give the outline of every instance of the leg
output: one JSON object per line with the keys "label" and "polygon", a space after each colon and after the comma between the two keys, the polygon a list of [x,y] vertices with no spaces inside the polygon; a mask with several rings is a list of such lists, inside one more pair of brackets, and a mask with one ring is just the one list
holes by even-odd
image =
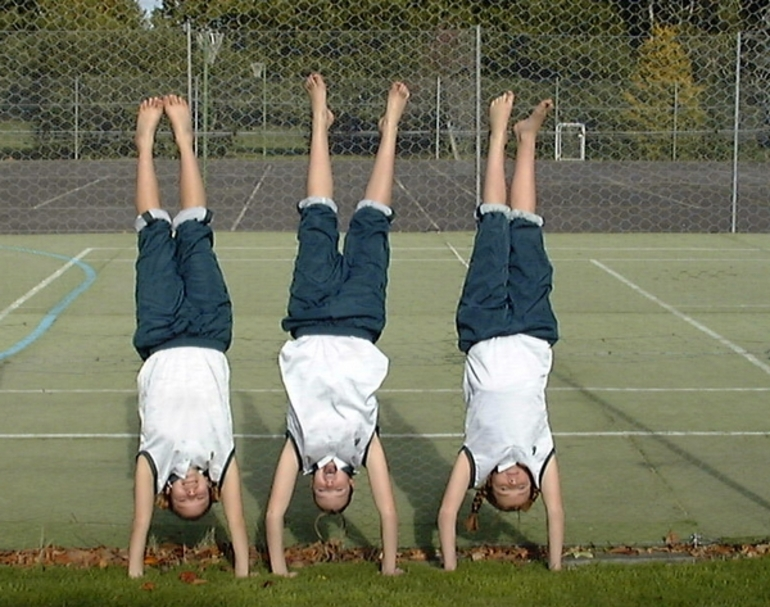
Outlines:
{"label": "leg", "polygon": [[549,98],[540,102],[528,118],[516,123],[513,130],[517,140],[517,148],[514,174],[511,185],[509,200],[509,206],[514,209],[530,213],[536,213],[535,159],[535,150],[537,134],[549,111],[553,107],[553,103]]}
{"label": "leg", "polygon": [[161,210],[157,178],[155,173],[152,151],[155,133],[163,111],[163,100],[156,97],[142,101],[139,110],[135,139],[138,155],[135,204],[138,216],[136,226],[139,233],[135,293],[137,326],[134,336],[134,344],[142,359],[147,359],[152,349],[176,336],[181,329],[177,315],[184,297],[184,285],[177,271],[175,256],[176,247],[171,232],[171,219],[165,211]]}
{"label": "leg", "polygon": [[401,82],[395,82],[391,85],[388,95],[385,113],[379,122],[380,140],[371,175],[364,196],[365,200],[373,201],[389,207],[391,204],[398,125],[402,116],[410,94],[406,85]]}
{"label": "leg", "polygon": [[206,193],[193,146],[193,135],[190,109],[185,99],[175,95],[165,95],[164,100],[164,110],[170,122],[179,154],[179,170],[180,212],[174,220],[177,235],[176,261],[179,273],[184,283],[185,299],[179,315],[187,321],[184,336],[216,342],[223,351],[230,346],[232,331],[232,315],[231,304],[224,277],[213,249],[213,233],[209,223],[211,216],[206,210]]}
{"label": "leg", "polygon": [[318,198],[333,199],[333,181],[328,139],[328,132],[334,120],[334,116],[327,106],[327,91],[325,82],[320,74],[314,72],[305,80],[305,88],[310,98],[312,117],[311,137],[307,181],[307,190],[306,194],[308,198]]}
{"label": "leg", "polygon": [[458,345],[461,351],[466,352],[477,342],[497,336],[509,334],[508,330],[510,310],[508,303],[508,262],[510,247],[510,222],[508,214],[497,209],[482,213],[478,221],[473,250],[458,306],[456,317],[456,324],[459,340]]}
{"label": "leg", "polygon": [[206,197],[203,182],[193,148],[193,135],[190,110],[185,98],[174,95],[166,95],[163,99],[164,110],[170,122],[179,153],[180,165],[179,183],[180,193],[180,210],[206,206]]}
{"label": "leg", "polygon": [[176,235],[176,258],[179,272],[184,283],[184,304],[179,316],[187,320],[184,336],[211,342],[211,347],[225,351],[229,348],[232,337],[232,306],[225,280],[213,248],[213,231],[208,223],[210,216],[200,219],[187,219],[177,224]]}
{"label": "leg", "polygon": [[282,327],[296,336],[296,330],[311,328],[330,319],[332,313],[330,307],[332,298],[338,293],[342,275],[342,259],[338,249],[339,235],[336,208],[333,202],[333,178],[328,143],[328,131],[335,118],[326,105],[326,86],[321,74],[313,73],[307,79],[304,85],[310,100],[312,118],[311,137],[306,189],[306,199],[299,204],[301,216],[298,232],[299,243],[288,305],[288,315],[282,322]]}
{"label": "leg", "polygon": [[334,317],[341,326],[354,329],[356,335],[369,339],[374,343],[379,339],[386,322],[386,293],[390,255],[389,241],[390,219],[381,209],[370,206],[363,206],[354,213],[345,240],[342,259],[344,265],[342,286],[332,308]]}
{"label": "leg", "polygon": [[153,148],[156,131],[163,112],[163,100],[154,96],[143,101],[140,105],[137,118],[135,140],[138,157],[137,165],[136,192],[135,202],[137,215],[141,215],[146,212],[161,207],[158,183],[154,167]]}
{"label": "leg", "polygon": [[527,119],[517,123],[514,128],[518,143],[515,174],[512,184],[510,202],[515,215],[511,223],[511,253],[509,265],[509,299],[513,314],[513,330],[544,339],[553,344],[558,339],[557,322],[552,310],[549,297],[552,287],[553,270],[544,245],[540,218],[536,214],[535,148],[537,134],[548,112],[554,106],[549,98],[541,102]]}
{"label": "leg", "polygon": [[508,140],[508,124],[514,101],[514,95],[512,91],[508,91],[491,102],[489,113],[489,122],[490,128],[487,160],[486,165],[483,195],[483,204],[505,204],[506,200],[505,163],[505,153]]}
{"label": "leg", "polygon": [[391,206],[398,126],[410,94],[406,84],[397,81],[392,84],[389,90],[384,114],[379,122],[380,139],[371,175],[362,200],[352,218],[344,246],[344,283],[335,302],[334,315],[343,325],[376,342],[379,338],[386,322],[386,293],[390,255],[389,242],[390,222],[392,218]]}
{"label": "leg", "polygon": [[509,313],[507,285],[508,281],[508,263],[510,247],[509,208],[502,203],[506,200],[506,191],[504,167],[508,123],[515,95],[509,91],[493,100],[489,112],[490,131],[489,146],[485,177],[483,205],[478,211],[479,217],[473,251],[458,307],[456,321],[461,351],[466,352],[477,342],[507,333]]}

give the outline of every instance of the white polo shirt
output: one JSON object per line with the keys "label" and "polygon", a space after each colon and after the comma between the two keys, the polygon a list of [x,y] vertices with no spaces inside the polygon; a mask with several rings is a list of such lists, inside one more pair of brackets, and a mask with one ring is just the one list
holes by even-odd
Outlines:
{"label": "white polo shirt", "polygon": [[466,406],[465,439],[463,450],[469,458],[472,470],[470,486],[479,487],[496,468],[503,469],[517,463],[526,466],[532,473],[536,486],[540,487],[545,465],[555,451],[546,407],[545,390],[552,365],[552,349],[547,341],[526,335],[518,334],[485,340],[474,345],[466,356],[463,384]]}
{"label": "white polo shirt", "polygon": [[356,337],[332,335],[306,335],[287,342],[280,351],[279,364],[283,381],[289,400],[287,419],[287,430],[296,447],[304,475],[312,473],[316,464],[330,457],[349,465],[355,470],[363,465],[368,447],[376,429],[378,409],[375,393],[387,375],[389,360],[371,341]]}
{"label": "white polo shirt", "polygon": [[155,474],[156,492],[160,493],[172,473],[183,478],[192,465],[206,472],[213,483],[220,483],[234,451],[234,445],[229,395],[229,365],[225,354],[214,349],[197,347],[176,347],[158,351],[149,357],[142,366],[137,378],[139,401],[139,414],[141,423],[139,453],[147,456]]}

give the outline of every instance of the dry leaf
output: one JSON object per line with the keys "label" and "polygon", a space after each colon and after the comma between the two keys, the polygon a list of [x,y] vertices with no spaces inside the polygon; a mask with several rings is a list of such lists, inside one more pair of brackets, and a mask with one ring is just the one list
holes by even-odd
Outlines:
{"label": "dry leaf", "polygon": [[672,530],[671,529],[665,537],[664,541],[667,546],[672,546],[680,543],[680,538],[677,533]]}
{"label": "dry leaf", "polygon": [[179,579],[183,582],[189,584],[194,584],[199,578],[195,572],[191,571],[184,571],[179,574]]}
{"label": "dry leaf", "polygon": [[155,589],[155,584],[152,582],[146,582],[142,584],[141,589],[147,591],[151,591]]}

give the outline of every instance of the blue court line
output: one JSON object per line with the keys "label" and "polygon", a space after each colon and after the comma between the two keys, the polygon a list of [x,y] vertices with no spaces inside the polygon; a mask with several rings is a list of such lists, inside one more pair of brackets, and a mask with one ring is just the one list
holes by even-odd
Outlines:
{"label": "blue court line", "polygon": [[53,253],[18,247],[0,246],[0,250],[5,250],[44,256],[66,261],[79,267],[85,274],[84,281],[64,297],[52,308],[47,313],[31,333],[8,349],[0,353],[0,361],[10,357],[20,352],[40,338],[52,325],[61,313],[81,294],[90,287],[96,277],[96,272],[90,265],[77,259]]}

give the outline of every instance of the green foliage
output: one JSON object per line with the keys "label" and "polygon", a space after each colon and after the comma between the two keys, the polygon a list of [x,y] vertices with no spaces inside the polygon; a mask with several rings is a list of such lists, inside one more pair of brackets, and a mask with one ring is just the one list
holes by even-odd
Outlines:
{"label": "green foliage", "polygon": [[[740,0],[689,2],[663,0],[650,5],[612,0],[421,0],[165,0],[147,21],[135,0],[19,0],[0,3],[0,56],[8,77],[0,79],[0,120],[23,119],[35,134],[37,144],[22,153],[39,157],[83,157],[73,146],[73,130],[83,132],[78,145],[95,158],[124,154],[126,133],[132,129],[135,107],[141,97],[173,90],[187,93],[188,62],[185,23],[192,27],[191,79],[198,98],[205,96],[205,125],[218,134],[206,152],[231,155],[245,134],[259,132],[263,142],[277,139],[266,134],[305,127],[296,101],[299,82],[311,70],[322,71],[329,79],[339,114],[338,128],[368,129],[381,111],[381,93],[393,78],[407,79],[414,91],[407,130],[432,131],[438,109],[432,106],[437,78],[443,83],[442,119],[467,132],[474,128],[477,57],[486,95],[513,86],[519,94],[557,95],[560,86],[578,92],[569,106],[561,99],[572,120],[582,121],[595,130],[646,133],[610,153],[622,158],[699,158],[706,152],[721,157],[730,150],[725,139],[705,141],[703,132],[729,129],[732,108],[723,92],[732,90],[735,34],[716,36],[713,32],[733,32],[742,25]],[[223,45],[204,73],[204,57],[197,34],[208,27],[224,34]],[[660,24],[639,47],[637,35],[653,19]],[[677,130],[676,140],[662,132]]]}
{"label": "green foliage", "polygon": [[700,98],[703,88],[694,83],[691,60],[677,40],[678,30],[673,26],[654,26],[652,35],[640,48],[636,71],[631,77],[631,85],[624,95],[628,107],[623,114],[630,128],[641,133],[637,143],[641,158],[648,160],[661,160],[673,158],[697,159],[701,144],[700,133],[706,123],[706,115],[700,106]]}

